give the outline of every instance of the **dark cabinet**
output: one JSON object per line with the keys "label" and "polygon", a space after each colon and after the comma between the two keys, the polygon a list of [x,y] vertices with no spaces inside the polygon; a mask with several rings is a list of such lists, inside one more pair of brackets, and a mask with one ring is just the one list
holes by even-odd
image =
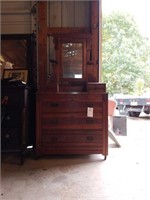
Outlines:
{"label": "dark cabinet", "polygon": [[20,153],[20,162],[22,165],[23,161],[23,156],[27,145],[28,125],[28,112],[29,114],[28,105],[28,88],[24,86],[20,87],[12,85],[8,86],[2,86],[1,91],[1,98],[2,100],[7,97],[7,101],[8,100],[6,105],[2,105],[3,109],[3,118],[1,124],[1,147],[2,153],[5,152],[16,152]]}

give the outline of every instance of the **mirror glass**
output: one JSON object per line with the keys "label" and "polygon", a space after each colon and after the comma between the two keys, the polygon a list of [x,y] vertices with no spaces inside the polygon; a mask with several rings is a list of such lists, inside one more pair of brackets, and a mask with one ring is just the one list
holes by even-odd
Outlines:
{"label": "mirror glass", "polygon": [[83,43],[79,42],[71,42],[67,43],[62,43],[62,70],[63,78],[82,78],[83,76]]}
{"label": "mirror glass", "polygon": [[34,84],[36,85],[37,80],[36,53],[36,44],[35,39],[36,39],[34,34],[5,34],[1,35],[1,44],[0,61],[1,77],[3,77],[3,73],[5,69],[15,69],[17,70],[24,69],[22,70],[27,69],[28,71],[28,83],[30,84]]}
{"label": "mirror glass", "polygon": [[13,68],[27,68],[27,41],[24,39],[8,39],[6,40],[2,40],[1,43],[1,60],[2,62],[6,62],[11,64]]}

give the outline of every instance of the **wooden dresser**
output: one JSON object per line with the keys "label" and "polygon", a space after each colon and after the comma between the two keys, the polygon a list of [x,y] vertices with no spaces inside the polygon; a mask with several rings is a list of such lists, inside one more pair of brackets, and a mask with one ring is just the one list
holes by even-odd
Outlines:
{"label": "wooden dresser", "polygon": [[108,98],[107,94],[104,90],[104,84],[92,84],[89,83],[87,86],[87,91],[81,92],[54,92],[50,93],[46,91],[41,92],[37,94],[37,127],[36,150],[37,156],[49,154],[103,154],[105,159],[108,153],[108,142],[107,117]]}
{"label": "wooden dresser", "polygon": [[[39,1],[37,5],[38,15],[37,49],[38,61],[38,79],[36,99],[36,152],[37,156],[43,155],[60,154],[102,154],[106,158],[108,151],[108,100],[105,83],[100,83],[101,69],[100,55],[101,53],[101,47],[99,39],[101,27],[99,25],[100,18],[99,14],[101,3],[100,1],[73,1]],[[58,16],[58,10],[54,8],[60,8]]]}

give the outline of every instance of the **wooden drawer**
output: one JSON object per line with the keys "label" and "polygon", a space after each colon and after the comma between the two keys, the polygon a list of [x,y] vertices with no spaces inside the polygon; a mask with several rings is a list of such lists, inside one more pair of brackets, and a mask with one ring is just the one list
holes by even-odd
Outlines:
{"label": "wooden drawer", "polygon": [[43,101],[55,101],[53,102],[58,101],[58,102],[65,101],[82,101],[86,102],[90,100],[99,102],[103,102],[104,98],[106,98],[106,95],[108,94],[104,93],[94,94],[90,94],[86,92],[70,92],[72,93],[66,92],[53,93],[49,93],[43,92],[45,93],[39,92],[41,93],[37,93],[37,98]]}
{"label": "wooden drawer", "polygon": [[3,99],[6,95],[8,98],[8,106],[12,106],[23,107],[27,105],[27,96],[28,90],[26,88],[10,87],[2,87],[1,94],[1,99]]}
{"label": "wooden drawer", "polygon": [[93,117],[87,117],[85,113],[81,114],[83,113],[62,114],[63,113],[59,114],[60,113],[52,115],[43,115],[41,120],[41,124],[44,130],[45,129],[49,130],[56,129],[84,129],[88,130],[93,129],[102,129],[102,125],[103,121],[102,115],[97,113],[97,115],[92,118]]}
{"label": "wooden drawer", "polygon": [[91,82],[87,83],[87,91],[90,93],[102,93],[106,92],[106,84],[104,83],[98,83],[94,82],[93,84],[93,82],[89,83]]}
{"label": "wooden drawer", "polygon": [[19,107],[7,107],[6,113],[4,118],[3,120],[2,127],[11,128],[17,127],[21,127],[22,125],[22,110],[20,109],[17,108]]}
{"label": "wooden drawer", "polygon": [[41,142],[42,146],[48,146],[46,145],[57,146],[63,146],[67,145],[72,146],[79,146],[79,144],[86,145],[98,145],[102,143],[103,136],[97,131],[93,132],[93,131],[85,133],[87,132],[83,131],[68,131],[64,133],[64,131],[60,132],[56,131],[52,131],[50,134],[45,132],[45,133],[42,134]]}
{"label": "wooden drawer", "polygon": [[5,149],[9,150],[12,149],[10,150],[19,149],[21,146],[21,140],[22,130],[19,128],[2,128],[2,132],[1,136],[2,140],[2,150],[7,150]]}
{"label": "wooden drawer", "polygon": [[77,101],[72,100],[68,101],[69,100],[65,101],[54,101],[56,102],[50,101],[43,101],[41,104],[41,110],[43,113],[52,112],[86,112],[86,111],[88,107],[92,107],[94,110],[94,112],[101,112],[102,108],[102,104],[101,106],[100,102],[95,102],[91,101],[87,102]]}

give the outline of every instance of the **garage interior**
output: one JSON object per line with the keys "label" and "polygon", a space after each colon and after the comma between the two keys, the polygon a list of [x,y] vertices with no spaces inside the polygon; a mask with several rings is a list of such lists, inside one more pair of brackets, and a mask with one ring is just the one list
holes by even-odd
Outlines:
{"label": "garage interior", "polygon": [[[5,61],[11,62],[14,70],[27,70],[28,77],[27,82],[27,88],[23,86],[14,90],[19,82],[14,82],[13,89],[8,89],[8,84],[2,87],[2,97],[7,95],[6,90],[9,90],[10,98],[15,99],[18,105],[12,103],[8,104],[13,120],[8,127],[7,120],[7,116],[2,126],[1,181],[1,199],[6,200],[24,200],[28,199],[47,200],[53,199],[60,200],[118,200],[122,199],[129,200],[148,200],[150,196],[149,188],[150,180],[149,166],[150,162],[149,153],[150,149],[149,142],[150,137],[148,131],[150,128],[149,117],[146,118],[142,117],[138,119],[127,117],[127,136],[117,136],[122,148],[117,148],[113,142],[108,137],[108,96],[105,83],[101,83],[101,56],[102,52],[101,45],[101,27],[102,19],[101,14],[102,2],[98,0],[92,1],[74,1],[1,1],[1,67]],[[28,92],[28,104],[21,104],[18,95],[22,95],[22,88],[24,96]],[[67,64],[73,61],[70,57],[74,57],[79,55],[74,65],[70,64],[71,67],[66,68]],[[2,84],[6,84],[3,80],[4,76],[8,69],[5,68],[2,77]],[[66,73],[65,69],[73,70],[74,74],[72,78],[72,73]],[[75,50],[67,51],[75,46]],[[15,120],[20,120],[14,125]],[[86,113],[87,109],[91,112]]]}

